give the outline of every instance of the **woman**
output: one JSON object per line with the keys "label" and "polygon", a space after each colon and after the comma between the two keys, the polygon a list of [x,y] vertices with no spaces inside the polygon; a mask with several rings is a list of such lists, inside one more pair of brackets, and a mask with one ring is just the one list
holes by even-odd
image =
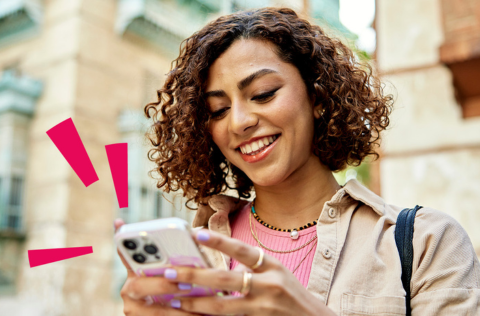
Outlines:
{"label": "woman", "polygon": [[[380,132],[388,126],[392,99],[383,95],[380,83],[367,68],[358,65],[351,51],[341,43],[326,36],[321,29],[301,19],[290,9],[265,8],[221,17],[187,39],[163,87],[158,93],[158,102],[147,105],[144,112],[154,120],[150,158],[157,163],[160,187],[167,191],[182,189],[186,197],[200,205],[193,225],[209,228],[198,232],[196,239],[204,247],[215,269],[176,268],[167,270],[164,277],[136,277],[131,271],[122,292],[126,315],[236,315],[405,315],[405,293],[401,280],[401,265],[394,239],[395,220],[401,208],[389,205],[353,179],[340,188],[331,173],[349,165],[358,165],[369,155],[374,155]],[[478,261],[466,233],[452,218],[431,209],[423,208],[417,214],[415,224],[413,273],[411,285],[413,315],[446,315],[475,314],[480,300],[480,270]],[[227,297],[184,298],[172,301],[171,306],[145,305],[142,298],[151,295],[188,291],[192,283],[238,293]],[[236,190],[240,198],[248,198],[253,189],[255,196],[254,202],[221,195],[228,188]]]}

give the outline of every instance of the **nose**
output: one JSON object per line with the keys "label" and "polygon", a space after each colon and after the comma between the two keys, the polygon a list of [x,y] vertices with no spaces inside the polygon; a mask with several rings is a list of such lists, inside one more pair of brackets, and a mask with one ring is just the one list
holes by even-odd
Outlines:
{"label": "nose", "polygon": [[240,135],[246,133],[249,128],[257,126],[259,119],[257,115],[254,111],[253,106],[248,104],[249,103],[241,101],[237,101],[232,104],[231,108],[231,112],[229,124],[229,132],[234,133]]}

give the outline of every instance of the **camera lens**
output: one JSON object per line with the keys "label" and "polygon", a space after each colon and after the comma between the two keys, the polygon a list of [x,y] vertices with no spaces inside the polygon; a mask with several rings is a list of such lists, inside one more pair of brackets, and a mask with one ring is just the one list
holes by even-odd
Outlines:
{"label": "camera lens", "polygon": [[144,248],[145,252],[147,252],[149,254],[155,254],[158,250],[156,246],[154,245],[146,245]]}
{"label": "camera lens", "polygon": [[128,249],[132,250],[136,249],[137,245],[136,244],[133,240],[125,240],[123,243],[124,246]]}
{"label": "camera lens", "polygon": [[145,256],[144,256],[141,254],[134,254],[133,257],[134,260],[139,263],[144,263],[146,260]]}

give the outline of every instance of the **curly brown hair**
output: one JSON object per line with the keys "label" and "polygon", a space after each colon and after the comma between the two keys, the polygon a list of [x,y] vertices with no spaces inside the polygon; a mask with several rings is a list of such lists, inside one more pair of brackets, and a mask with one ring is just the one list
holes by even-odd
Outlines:
{"label": "curly brown hair", "polygon": [[[379,158],[373,147],[379,146],[379,135],[388,125],[393,100],[391,95],[383,95],[383,84],[372,73],[371,67],[358,61],[351,50],[338,40],[328,37],[320,27],[298,17],[293,10],[286,8],[263,8],[220,17],[183,41],[179,57],[172,62],[172,67],[162,88],[157,91],[158,101],[147,104],[144,110],[146,115],[154,121],[151,131],[147,135],[153,146],[147,156],[158,165],[150,173],[157,172],[160,176],[156,186],[167,192],[181,190],[189,202],[204,203],[209,196],[225,192],[228,188],[237,190],[239,197],[248,198],[253,187],[252,181],[239,169],[228,162],[214,142],[208,128],[211,115],[203,97],[209,69],[213,62],[238,39],[259,39],[272,42],[276,47],[276,52],[281,59],[297,67],[307,87],[309,93],[315,96],[316,104],[321,104],[323,111],[322,118],[316,121],[312,151],[331,171],[339,171],[350,165],[357,166],[369,155]],[[231,171],[233,184],[226,182]]]}

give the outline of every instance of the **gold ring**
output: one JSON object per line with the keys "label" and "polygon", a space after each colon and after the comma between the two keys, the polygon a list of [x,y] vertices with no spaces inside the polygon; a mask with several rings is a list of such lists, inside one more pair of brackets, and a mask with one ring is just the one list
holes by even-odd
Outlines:
{"label": "gold ring", "polygon": [[250,273],[246,271],[244,271],[243,278],[243,283],[242,288],[240,291],[241,294],[245,296],[247,296],[250,291],[251,287],[252,279],[252,273]]}
{"label": "gold ring", "polygon": [[264,256],[264,251],[259,247],[254,247],[259,250],[259,257],[257,261],[251,268],[253,270],[258,268],[263,264]]}

